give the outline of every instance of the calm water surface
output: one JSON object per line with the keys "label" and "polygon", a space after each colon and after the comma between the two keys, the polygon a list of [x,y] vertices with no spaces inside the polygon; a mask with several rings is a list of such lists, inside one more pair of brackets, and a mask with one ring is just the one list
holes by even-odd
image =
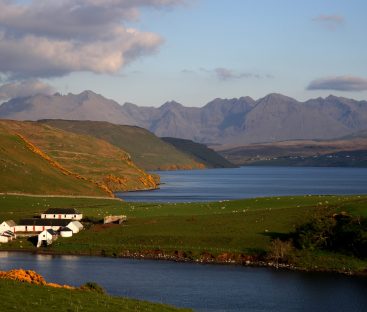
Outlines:
{"label": "calm water surface", "polygon": [[143,260],[117,259],[92,257],[34,255],[25,253],[5,252],[0,252],[0,270],[6,270],[14,268],[23,268],[36,270],[50,281],[78,286],[88,281],[94,281],[102,285],[110,294],[129,297],[170,304],[181,307],[189,307],[199,311],[355,311],[367,311],[367,278],[348,277],[334,274],[323,274],[292,272],[260,268],[248,268],[236,266],[205,265]]}
{"label": "calm water surface", "polygon": [[157,172],[161,177],[162,184],[159,190],[140,192],[120,193],[116,195],[128,201],[163,202],[194,201],[211,201],[257,197],[316,194],[367,194],[367,168],[334,168],[304,167],[300,168],[294,167],[242,167],[240,168],[183,171],[165,171]]}

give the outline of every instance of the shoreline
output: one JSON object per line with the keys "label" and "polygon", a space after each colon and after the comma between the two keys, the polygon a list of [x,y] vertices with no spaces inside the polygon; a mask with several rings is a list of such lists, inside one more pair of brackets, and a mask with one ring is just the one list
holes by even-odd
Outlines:
{"label": "shoreline", "polygon": [[242,259],[236,259],[230,258],[226,260],[217,259],[224,255],[224,254],[214,257],[208,253],[200,257],[194,259],[180,256],[180,254],[186,253],[181,251],[175,251],[174,254],[169,254],[159,250],[149,250],[142,252],[134,252],[126,251],[118,255],[113,256],[100,253],[70,253],[47,250],[6,249],[0,249],[0,252],[7,252],[26,253],[36,255],[65,256],[88,257],[95,257],[117,259],[147,260],[156,261],[164,261],[182,263],[187,263],[203,265],[216,265],[237,266],[257,268],[266,268],[274,270],[282,270],[309,273],[316,273],[339,274],[346,276],[357,277],[367,277],[367,271],[360,271],[342,270],[319,268],[316,267],[312,269],[297,266],[292,264],[278,263],[271,261],[267,261],[264,259],[255,259],[260,256],[253,256],[241,254],[227,254],[239,257]]}

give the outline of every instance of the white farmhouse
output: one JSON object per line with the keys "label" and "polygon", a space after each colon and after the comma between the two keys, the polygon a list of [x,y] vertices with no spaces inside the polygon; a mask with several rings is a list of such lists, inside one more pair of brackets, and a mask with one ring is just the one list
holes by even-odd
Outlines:
{"label": "white farmhouse", "polygon": [[45,219],[61,219],[76,220],[80,220],[83,218],[83,214],[82,214],[75,209],[73,208],[51,208],[42,213],[40,218]]}
{"label": "white farmhouse", "polygon": [[0,234],[5,232],[6,231],[10,231],[14,233],[15,232],[15,228],[16,224],[13,220],[9,220],[2,222],[0,225]]}
{"label": "white farmhouse", "polygon": [[31,219],[24,219],[20,220],[19,224],[15,226],[15,232],[17,233],[21,232],[22,233],[39,233],[50,229],[56,231],[58,231],[61,227],[68,226],[68,225],[71,221],[72,220],[60,219],[38,219],[35,218]]}
{"label": "white farmhouse", "polygon": [[43,244],[48,245],[52,244],[53,241],[57,239],[57,233],[51,229],[50,229],[42,231],[38,236],[38,240],[37,247],[38,248]]}

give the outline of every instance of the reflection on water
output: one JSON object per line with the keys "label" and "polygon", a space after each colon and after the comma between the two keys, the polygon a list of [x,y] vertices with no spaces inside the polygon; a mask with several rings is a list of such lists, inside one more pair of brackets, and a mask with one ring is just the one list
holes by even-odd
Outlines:
{"label": "reflection on water", "polygon": [[159,172],[162,183],[159,190],[141,192],[117,193],[118,196],[128,201],[153,202],[173,202],[212,201],[270,196],[302,195],[313,194],[367,194],[367,168],[320,168],[306,167],[302,168],[290,167],[242,167],[240,168],[220,169],[181,171],[167,171]]}
{"label": "reflection on water", "polygon": [[366,311],[367,303],[367,279],[333,274],[324,274],[293,272],[261,268],[249,268],[234,266],[192,264],[157,261],[68,256],[48,256],[9,252],[0,252],[0,271],[15,268],[35,269],[48,280],[53,282],[78,286],[88,281],[94,281],[102,285],[110,294],[166,303],[182,307],[191,307],[198,311]]}

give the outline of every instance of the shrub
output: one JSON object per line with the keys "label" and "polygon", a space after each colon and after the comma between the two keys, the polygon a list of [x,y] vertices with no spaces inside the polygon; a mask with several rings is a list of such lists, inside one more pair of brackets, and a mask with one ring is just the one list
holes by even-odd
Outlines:
{"label": "shrub", "polygon": [[271,242],[270,248],[267,257],[270,260],[276,261],[276,263],[290,263],[293,257],[293,249],[294,249],[291,241],[283,241],[277,238]]}
{"label": "shrub", "polygon": [[303,249],[319,249],[333,251],[355,256],[361,258],[367,258],[367,218],[350,216],[344,213],[330,216],[326,216],[319,218],[315,218],[297,228],[294,234],[294,242],[296,247]]}
{"label": "shrub", "polygon": [[104,289],[98,284],[94,282],[87,282],[87,283],[81,286],[80,288],[83,290],[91,291],[96,292],[101,294],[105,294],[106,293]]}

